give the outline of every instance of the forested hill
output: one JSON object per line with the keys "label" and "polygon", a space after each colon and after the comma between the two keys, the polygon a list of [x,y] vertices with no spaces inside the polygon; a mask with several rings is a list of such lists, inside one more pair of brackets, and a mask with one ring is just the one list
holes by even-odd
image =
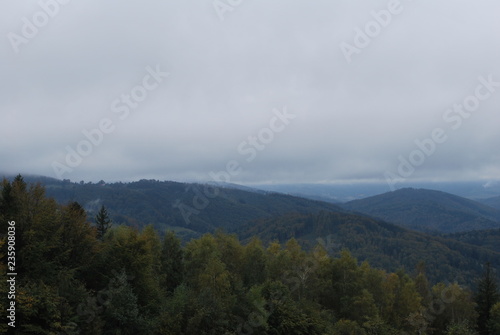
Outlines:
{"label": "forested hill", "polygon": [[466,232],[456,233],[444,235],[444,237],[453,239],[464,242],[471,245],[474,245],[489,249],[500,253],[500,229],[492,229],[490,230],[478,230]]}
{"label": "forested hill", "polygon": [[420,189],[405,188],[375,196],[349,202],[342,205],[345,209],[348,209],[369,215],[412,229],[420,231],[447,233],[500,228],[500,211],[480,203],[451,194],[439,191]]}
{"label": "forested hill", "polygon": [[168,229],[174,229],[186,241],[193,237],[198,237],[203,233],[213,231],[218,228],[231,229],[235,226],[260,218],[284,214],[291,212],[311,213],[323,210],[330,211],[346,211],[331,203],[317,201],[276,193],[268,193],[248,188],[242,189],[233,188],[225,185],[220,186],[182,183],[166,181],[144,180],[128,183],[75,183],[40,177],[25,177],[28,182],[40,182],[45,187],[47,196],[52,197],[58,202],[63,204],[73,201],[80,203],[92,218],[102,204],[107,208],[114,223],[122,223],[139,228],[152,223],[155,228],[162,232]]}
{"label": "forested hill", "polygon": [[497,197],[493,197],[485,199],[480,200],[480,202],[491,207],[495,208],[500,210],[500,196],[495,196]]}
{"label": "forested hill", "polygon": [[470,283],[480,273],[482,265],[488,261],[500,269],[500,256],[495,250],[482,248],[479,242],[466,240],[461,236],[455,237],[458,241],[442,238],[414,232],[380,220],[352,213],[333,204],[305,199],[282,194],[222,187],[216,189],[209,185],[191,184],[145,180],[129,183],[74,183],[43,178],[35,180],[44,184],[47,196],[55,198],[61,205],[76,201],[87,211],[88,217],[91,221],[102,204],[106,207],[115,225],[122,224],[141,229],[150,223],[161,233],[172,229],[185,243],[206,233],[222,229],[228,232],[235,232],[244,240],[256,236],[267,242],[278,240],[282,242],[294,237],[305,247],[310,249],[317,243],[317,239],[328,239],[340,248],[346,247],[362,260],[368,260],[375,266],[393,271],[403,266],[411,272],[420,260],[428,263],[429,276],[433,281],[444,280],[451,274],[462,282]]}
{"label": "forested hill", "polygon": [[338,254],[345,247],[361,260],[366,260],[373,266],[395,272],[398,268],[404,268],[412,272],[419,262],[425,262],[430,280],[436,282],[452,278],[459,282],[474,285],[472,278],[476,278],[483,270],[483,265],[487,262],[491,262],[494,267],[500,269],[500,252],[486,249],[476,245],[472,245],[448,238],[439,237],[409,230],[378,220],[345,213],[322,212],[318,214],[291,214],[275,218],[258,220],[247,225],[239,227],[237,233],[243,239],[250,240],[254,235],[267,242],[274,241],[284,242],[293,237],[310,247],[320,243],[333,254]]}
{"label": "forested hill", "polygon": [[[204,335],[235,334],[288,335],[397,334],[476,335],[475,328],[482,334],[495,335],[500,333],[500,296],[495,283],[498,279],[489,263],[476,277],[476,270],[484,260],[498,266],[498,253],[409,231],[374,219],[338,212],[321,212],[314,214],[290,214],[272,219],[264,218],[247,227],[248,235],[258,234],[267,240],[277,238],[284,242],[264,244],[257,238],[240,242],[237,236],[223,233],[206,234],[183,245],[172,231],[162,236],[150,225],[138,230],[123,224],[110,226],[103,209],[96,225],[89,222],[87,212],[76,202],[61,204],[46,196],[41,185],[27,185],[19,176],[12,184],[4,180],[0,185],[0,293],[9,299],[0,299],[0,309],[8,311],[14,334],[91,334]],[[343,248],[349,246],[371,261],[384,260],[397,263],[419,261],[416,271],[411,268],[389,272],[373,267],[367,262],[361,263]],[[430,284],[426,274],[437,269],[445,282]],[[295,238],[285,240],[290,233],[298,237],[302,243],[318,244],[314,249],[305,251]],[[462,276],[472,276],[466,282],[478,281],[477,289],[461,285]],[[9,327],[5,321],[0,326],[0,333],[6,333]],[[423,254],[428,265],[419,262]]]}

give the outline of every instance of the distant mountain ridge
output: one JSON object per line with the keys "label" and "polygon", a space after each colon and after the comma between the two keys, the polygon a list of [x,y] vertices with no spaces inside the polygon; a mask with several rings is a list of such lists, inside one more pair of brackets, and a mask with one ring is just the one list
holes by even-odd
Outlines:
{"label": "distant mountain ridge", "polygon": [[184,240],[199,236],[204,233],[213,231],[218,228],[228,229],[259,218],[276,216],[291,212],[310,213],[321,211],[344,211],[342,208],[330,203],[305,199],[283,194],[262,191],[245,187],[235,187],[229,184],[212,185],[208,184],[191,184],[168,181],[144,180],[128,183],[74,183],[67,180],[63,181],[50,178],[28,176],[24,178],[28,182],[40,182],[45,186],[46,194],[60,203],[67,203],[71,201],[78,201],[88,213],[91,220],[101,205],[106,206],[114,222],[139,227],[152,223],[158,230],[163,231],[170,229],[176,230]]}
{"label": "distant mountain ridge", "polygon": [[[500,228],[500,210],[477,202],[444,192],[422,189],[407,188],[340,204],[335,204],[267,191],[240,185],[215,183],[207,185],[151,180],[144,180],[128,183],[76,183],[40,176],[24,176],[27,182],[40,182],[46,186],[47,194],[60,202],[79,201],[92,216],[102,204],[108,207],[115,221],[133,225],[138,225],[151,223],[161,230],[174,227],[184,234],[196,236],[203,232],[211,231],[217,227],[227,228],[260,218],[292,212],[315,212],[321,210],[342,212],[352,211],[382,219],[417,231],[447,233]],[[216,187],[220,192],[219,196],[212,198],[203,194],[206,187]],[[493,202],[496,198],[483,200]]]}
{"label": "distant mountain ridge", "polygon": [[[268,191],[273,191],[282,193],[299,195],[301,197],[325,200],[329,202],[346,202],[382,194],[390,191],[389,185],[384,182],[351,182],[346,181],[342,182],[308,183],[282,184],[278,183],[274,184],[252,184],[253,187]],[[436,190],[460,196],[469,199],[479,201],[483,199],[500,196],[500,181],[469,181],[447,182],[413,182],[409,180],[397,185],[399,190],[399,188],[408,188]]]}
{"label": "distant mountain ridge", "polygon": [[500,228],[500,210],[488,206],[478,202],[440,191],[421,189],[406,188],[358,200],[351,201],[341,205],[343,208],[375,217],[415,230],[422,231],[447,233]]}
{"label": "distant mountain ridge", "polygon": [[[417,232],[362,214],[357,214],[333,204],[305,199],[282,194],[232,188],[228,185],[221,185],[216,189],[211,185],[145,180],[129,183],[75,183],[40,177],[34,178],[25,177],[26,181],[40,182],[45,186],[46,194],[61,203],[77,201],[86,209],[90,220],[101,205],[105,205],[115,224],[124,224],[141,228],[151,223],[158,231],[174,230],[185,242],[203,234],[221,229],[238,234],[244,241],[256,235],[266,242],[275,240],[284,241],[294,236],[305,247],[311,248],[321,240],[325,242],[327,247],[335,252],[345,248],[349,249],[361,260],[367,260],[374,266],[392,271],[404,266],[410,271],[420,261],[426,261],[429,277],[436,281],[453,276],[457,281],[469,283],[480,274],[482,265],[489,260],[496,269],[500,269],[500,254],[494,246],[495,239],[485,239],[483,232],[478,238],[465,235],[433,236],[425,233]],[[454,214],[462,206],[471,209],[469,200],[445,194],[444,198],[455,204],[437,209]],[[411,194],[414,190],[401,190],[388,197],[403,200],[407,198],[404,193]],[[419,191],[422,199],[444,196],[427,191]],[[398,202],[387,201],[398,209],[409,201]],[[411,201],[418,202],[419,196],[410,196]],[[476,210],[489,208],[479,204]],[[481,247],[487,241],[486,247]]]}
{"label": "distant mountain ridge", "polygon": [[496,196],[498,197],[493,197],[485,199],[481,199],[480,202],[484,204],[497,209],[500,210],[500,196]]}

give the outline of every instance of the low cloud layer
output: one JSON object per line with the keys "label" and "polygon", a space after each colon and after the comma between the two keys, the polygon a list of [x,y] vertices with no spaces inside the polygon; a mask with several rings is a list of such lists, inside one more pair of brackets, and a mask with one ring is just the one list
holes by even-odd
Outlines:
{"label": "low cloud layer", "polygon": [[[138,3],[84,1],[42,0],[4,3],[0,16],[0,107],[1,113],[0,172],[41,174],[58,178],[92,181],[135,180],[145,178],[184,180],[211,180],[213,175],[229,177],[230,182],[323,182],[341,180],[500,180],[500,131],[500,44],[494,43],[500,31],[497,15],[500,3],[492,0],[475,3],[451,0],[433,4],[419,1],[316,1],[247,1],[163,2],[149,1]],[[284,121],[276,118],[278,113],[289,115]]]}

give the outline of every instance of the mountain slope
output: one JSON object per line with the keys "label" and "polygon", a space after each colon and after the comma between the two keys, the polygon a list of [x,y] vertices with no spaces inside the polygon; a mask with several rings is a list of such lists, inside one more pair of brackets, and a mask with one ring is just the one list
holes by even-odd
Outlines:
{"label": "mountain slope", "polygon": [[[413,231],[373,218],[350,213],[334,205],[280,194],[265,194],[219,187],[217,197],[210,196],[216,191],[205,185],[147,180],[131,183],[97,184],[73,183],[66,181],[44,180],[47,195],[53,197],[60,202],[78,201],[85,207],[91,218],[102,203],[106,206],[115,223],[121,223],[141,227],[147,224],[153,224],[161,231],[173,228],[184,241],[220,227],[236,233],[245,241],[255,235],[267,242],[276,239],[283,242],[292,237],[297,238],[305,247],[313,247],[320,239],[327,248],[335,252],[348,247],[359,260],[367,260],[374,266],[391,271],[404,267],[411,272],[419,261],[426,261],[429,278],[434,281],[450,279],[469,284],[480,275],[482,265],[489,260],[496,269],[500,269],[500,253],[481,247],[481,240],[466,240],[472,244],[462,243],[463,237],[444,238]],[[193,211],[187,221],[178,206],[189,206]]]}
{"label": "mountain slope", "polygon": [[488,199],[484,199],[478,200],[482,203],[493,208],[500,210],[500,196],[495,196],[497,197],[486,198]]}
{"label": "mountain slope", "polygon": [[465,243],[478,246],[484,248],[492,250],[500,253],[500,229],[492,229],[490,230],[478,230],[466,232],[456,233],[445,235],[446,238],[454,239]]}
{"label": "mountain slope", "polygon": [[500,268],[500,253],[454,240],[412,231],[378,220],[353,214],[326,212],[312,214],[290,214],[279,217],[261,219],[253,223],[238,227],[237,233],[244,239],[249,239],[256,236],[267,242],[275,240],[283,242],[293,237],[307,247],[312,247],[319,242],[334,254],[343,248],[347,248],[360,260],[366,260],[373,266],[393,271],[403,267],[408,271],[412,271],[421,260],[425,262],[429,279],[435,282],[442,280],[456,280],[462,283],[473,284],[473,279],[481,275],[483,263],[490,262],[498,269]]}
{"label": "mountain slope", "polygon": [[248,222],[255,219],[293,212],[309,213],[323,210],[334,211],[345,211],[339,207],[333,204],[274,193],[266,193],[259,190],[228,188],[230,187],[214,187],[214,185],[189,184],[174,182],[163,182],[152,180],[145,180],[129,183],[76,183],[43,178],[39,180],[45,187],[47,196],[55,198],[59,203],[66,203],[70,201],[77,201],[87,210],[89,217],[93,217],[101,205],[106,206],[113,221],[139,227],[148,224],[152,224],[161,231],[168,229],[174,229],[186,240],[206,232],[213,231],[218,228],[228,229]]}
{"label": "mountain slope", "polygon": [[408,228],[421,231],[448,233],[475,230],[500,228],[500,211],[480,203],[444,192],[430,190],[406,188],[363,199],[351,201],[341,205],[346,209],[370,215]]}

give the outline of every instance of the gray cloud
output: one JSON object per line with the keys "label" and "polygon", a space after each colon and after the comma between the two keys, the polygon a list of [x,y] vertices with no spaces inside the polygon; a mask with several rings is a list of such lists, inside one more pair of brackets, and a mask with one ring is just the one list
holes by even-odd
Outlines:
{"label": "gray cloud", "polygon": [[[340,47],[342,42],[354,45],[357,27],[362,29],[374,19],[371,12],[387,9],[390,1],[274,1],[243,1],[220,20],[210,1],[124,3],[117,1],[69,1],[30,39],[15,52],[8,36],[12,32],[22,36],[23,16],[32,21],[35,14],[41,11],[40,3],[56,3],[47,1],[6,2],[0,15],[0,106],[1,114],[0,171],[42,174],[55,177],[52,162],[64,164],[68,146],[76,150],[78,144],[86,139],[82,131],[97,128],[102,119],[110,119],[114,127],[81,163],[62,176],[73,180],[135,180],[140,178],[208,180],[210,172],[225,170],[228,161],[237,160],[243,169],[230,180],[236,182],[286,181],[291,182],[383,179],[386,171],[397,172],[400,155],[406,158],[417,148],[415,141],[429,138],[434,128],[442,128],[448,137],[408,178],[421,179],[500,179],[499,132],[500,87],[455,130],[443,118],[446,110],[475,92],[480,75],[500,81],[500,46],[496,42],[500,26],[497,16],[500,4],[492,0],[475,3],[452,0],[436,3],[401,0],[402,13],[392,16],[390,23],[347,63]],[[148,66],[171,74],[122,120],[112,107],[113,102],[142,84]],[[269,125],[274,110],[286,107],[296,117],[248,162],[237,148]]]}

